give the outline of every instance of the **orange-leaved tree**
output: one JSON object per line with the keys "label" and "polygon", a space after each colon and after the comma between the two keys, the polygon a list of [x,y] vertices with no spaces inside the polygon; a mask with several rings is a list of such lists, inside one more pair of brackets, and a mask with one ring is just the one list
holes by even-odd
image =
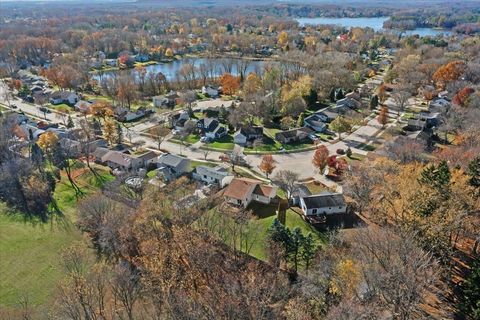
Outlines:
{"label": "orange-leaved tree", "polygon": [[273,171],[276,167],[275,164],[276,162],[271,154],[267,154],[263,156],[262,161],[259,166],[259,169],[263,172],[264,172],[267,178]]}
{"label": "orange-leaved tree", "polygon": [[448,63],[439,67],[432,77],[439,87],[444,88],[448,82],[458,80],[461,76],[465,70],[465,63],[459,60],[455,60]]}
{"label": "orange-leaved tree", "polygon": [[240,78],[234,76],[229,73],[226,73],[221,76],[220,81],[222,88],[224,94],[230,95],[234,95],[240,87]]}
{"label": "orange-leaved tree", "polygon": [[321,174],[325,170],[327,163],[329,152],[326,146],[325,145],[321,145],[315,150],[314,155],[312,161],[313,164],[319,171]]}

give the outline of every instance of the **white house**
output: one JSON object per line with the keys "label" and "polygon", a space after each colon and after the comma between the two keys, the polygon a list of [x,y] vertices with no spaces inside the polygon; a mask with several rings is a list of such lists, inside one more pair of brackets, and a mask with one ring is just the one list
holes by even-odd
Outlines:
{"label": "white house", "polygon": [[254,201],[265,204],[270,204],[271,200],[276,196],[277,189],[275,186],[263,184],[262,182],[257,180],[245,178],[234,178],[225,190],[224,193],[224,198],[226,202],[237,206],[245,208],[249,205],[251,201]]}
{"label": "white house", "polygon": [[193,178],[199,181],[205,182],[207,184],[216,184],[223,188],[229,184],[233,180],[234,176],[229,173],[225,168],[221,166],[213,167],[201,166],[197,166],[194,173],[192,174]]}
{"label": "white house", "polygon": [[78,102],[79,98],[77,94],[73,92],[67,91],[59,91],[52,93],[50,97],[50,103],[55,105],[63,103],[74,105]]}
{"label": "white house", "polygon": [[240,129],[233,135],[234,141],[234,143],[240,145],[246,145],[248,141],[250,141],[263,138],[263,127],[245,127]]}
{"label": "white house", "polygon": [[207,97],[215,98],[219,96],[219,90],[214,88],[210,86],[203,86],[201,90],[202,92],[202,94],[209,96]]}
{"label": "white house", "polygon": [[343,195],[344,194],[325,191],[319,194],[300,197],[299,204],[305,216],[313,216],[324,215],[339,214],[346,213],[347,207]]}

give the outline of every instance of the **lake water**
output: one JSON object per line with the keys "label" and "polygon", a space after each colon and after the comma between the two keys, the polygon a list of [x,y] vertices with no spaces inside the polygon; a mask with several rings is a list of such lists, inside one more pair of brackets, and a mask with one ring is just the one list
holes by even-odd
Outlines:
{"label": "lake water", "polygon": [[[383,23],[390,18],[388,17],[370,17],[348,18],[333,18],[320,17],[316,18],[297,18],[296,20],[299,22],[300,26],[311,25],[336,25],[344,27],[348,29],[352,27],[359,27],[364,28],[369,27],[377,31],[386,31],[386,29],[383,29]],[[442,30],[430,28],[416,28],[418,29],[402,31],[404,35],[414,35],[416,34],[422,37],[425,36],[434,36],[442,34],[448,35],[452,32],[448,30]],[[401,32],[398,30],[389,30],[396,33]]]}
{"label": "lake water", "polygon": [[[245,63],[246,69],[245,75],[251,72],[262,74],[267,62],[263,61],[256,61],[252,60],[250,61],[228,58],[194,58],[190,59],[184,59],[172,61],[171,62],[145,66],[147,73],[163,73],[169,81],[177,79],[182,66],[188,63],[191,63],[198,69],[203,63],[209,71],[209,77],[216,77],[220,76],[224,73],[228,72],[234,75],[238,75],[241,68],[240,63]],[[132,70],[99,72],[93,75],[94,79],[99,80],[105,77],[108,77],[115,73],[122,72],[136,72],[133,68]],[[201,73],[197,72],[199,79]]]}

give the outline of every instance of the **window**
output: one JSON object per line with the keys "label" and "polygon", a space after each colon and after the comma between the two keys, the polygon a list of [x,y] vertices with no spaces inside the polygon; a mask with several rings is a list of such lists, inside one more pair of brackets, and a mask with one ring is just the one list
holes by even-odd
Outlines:
{"label": "window", "polygon": [[203,176],[205,180],[207,177],[206,175]]}
{"label": "window", "polygon": [[312,212],[314,214],[318,213],[317,212],[317,209],[313,209]]}

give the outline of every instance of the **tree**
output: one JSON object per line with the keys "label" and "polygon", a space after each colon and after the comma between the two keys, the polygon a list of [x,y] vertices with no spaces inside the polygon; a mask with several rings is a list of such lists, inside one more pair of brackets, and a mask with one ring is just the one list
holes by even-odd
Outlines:
{"label": "tree", "polygon": [[297,183],[299,179],[299,174],[289,170],[282,170],[278,172],[277,172],[273,180],[275,184],[279,186],[279,188],[285,192],[287,199],[289,202],[292,197],[294,192],[299,189]]}
{"label": "tree", "polygon": [[369,106],[371,110],[375,109],[378,106],[379,102],[378,96],[377,95],[373,95],[370,100]]}
{"label": "tree", "polygon": [[400,113],[404,111],[409,98],[411,97],[411,96],[410,92],[402,90],[398,90],[400,91],[397,91],[392,94],[392,98],[394,101],[398,109],[398,117],[400,117]]}
{"label": "tree", "polygon": [[408,231],[401,231],[400,235],[387,228],[374,227],[358,229],[354,232],[351,241],[353,251],[364,278],[365,290],[370,293],[388,306],[389,312],[393,319],[401,319],[406,320],[415,318],[414,313],[420,309],[421,303],[426,301],[428,293],[435,287],[440,275],[440,269],[430,253],[419,248],[416,243],[416,234]]}
{"label": "tree", "polygon": [[462,89],[453,97],[452,102],[453,103],[460,106],[465,106],[467,103],[468,99],[475,91],[475,90],[469,87],[466,87]]}
{"label": "tree", "polygon": [[261,86],[261,80],[255,72],[251,72],[247,76],[243,85],[243,92],[245,96],[246,96],[257,93]]}
{"label": "tree", "polygon": [[52,159],[52,157],[53,153],[59,142],[59,138],[58,137],[54,132],[48,131],[47,131],[39,137],[37,143],[50,160]]}
{"label": "tree", "polygon": [[73,128],[75,127],[73,126],[75,126],[72,118],[71,115],[68,115],[67,123],[66,127],[70,129]]}
{"label": "tree", "polygon": [[285,31],[281,31],[279,34],[277,42],[279,45],[279,46],[283,48],[284,47],[288,44],[288,33]]}
{"label": "tree", "polygon": [[165,51],[165,56],[169,58],[172,58],[174,55],[173,50],[171,48],[167,48]]}
{"label": "tree", "polygon": [[110,145],[114,145],[117,140],[117,134],[116,125],[114,121],[110,119],[109,119],[105,121],[103,131],[105,138],[108,142]]}
{"label": "tree", "polygon": [[311,264],[316,254],[317,248],[317,244],[316,246],[314,238],[312,234],[313,233],[308,233],[307,236],[303,238],[301,257],[305,264],[305,269],[308,271]]}
{"label": "tree", "polygon": [[273,156],[269,154],[267,154],[262,157],[262,160],[259,166],[259,168],[266,176],[268,180],[268,176],[272,173],[276,166],[275,167],[275,162],[276,162],[273,158]]}
{"label": "tree", "polygon": [[346,132],[350,132],[352,128],[351,124],[346,118],[342,116],[338,116],[337,118],[330,123],[329,128],[333,131],[337,133],[338,133],[340,141],[342,139],[341,134]]}
{"label": "tree", "polygon": [[280,122],[280,126],[282,130],[288,130],[294,126],[295,124],[295,123],[294,119],[290,116],[286,116],[282,118]]}
{"label": "tree", "polygon": [[128,109],[131,109],[131,105],[137,98],[137,90],[135,85],[135,81],[132,75],[123,75],[118,78],[117,85],[117,90],[116,95],[118,100],[121,102],[122,106],[127,105]]}
{"label": "tree", "polygon": [[384,106],[381,107],[379,114],[377,118],[377,121],[382,125],[382,129],[386,127],[385,126],[388,122],[388,107],[384,105]]}
{"label": "tree", "polygon": [[452,81],[457,80],[461,77],[465,70],[465,66],[464,62],[457,60],[448,63],[439,67],[433,75],[433,79],[440,87],[444,88],[447,84],[447,83]]}
{"label": "tree", "polygon": [[327,160],[329,155],[329,151],[325,145],[321,145],[315,150],[312,162],[315,167],[319,170],[320,174],[324,174],[323,173],[327,165]]}
{"label": "tree", "polygon": [[460,300],[458,304],[461,312],[464,316],[469,316],[470,318],[475,320],[480,319],[480,261],[478,257],[472,264],[470,271],[464,282],[460,284],[460,289],[461,293],[459,294]]}
{"label": "tree", "polygon": [[467,172],[470,178],[469,181],[470,185],[477,189],[477,191],[480,191],[480,156],[477,156],[469,163]]}
{"label": "tree", "polygon": [[305,117],[304,113],[301,113],[298,118],[297,121],[297,127],[302,127],[304,125],[304,121]]}
{"label": "tree", "polygon": [[189,115],[192,116],[193,114],[193,112],[192,103],[196,101],[197,99],[197,93],[191,89],[180,94],[180,96],[183,101],[187,106]]}
{"label": "tree", "polygon": [[170,133],[170,129],[166,127],[161,126],[157,126],[150,129],[149,132],[154,138],[156,140],[158,149],[159,149],[160,151],[162,142],[165,141],[165,140]]}
{"label": "tree", "polygon": [[108,102],[104,100],[100,99],[97,99],[90,107],[90,112],[93,116],[98,117],[104,120],[105,122],[106,117],[110,117],[114,114],[113,110],[113,106]]}
{"label": "tree", "polygon": [[240,78],[234,76],[229,73],[224,73],[220,78],[220,85],[221,83],[223,93],[229,95],[234,95],[240,87]]}

